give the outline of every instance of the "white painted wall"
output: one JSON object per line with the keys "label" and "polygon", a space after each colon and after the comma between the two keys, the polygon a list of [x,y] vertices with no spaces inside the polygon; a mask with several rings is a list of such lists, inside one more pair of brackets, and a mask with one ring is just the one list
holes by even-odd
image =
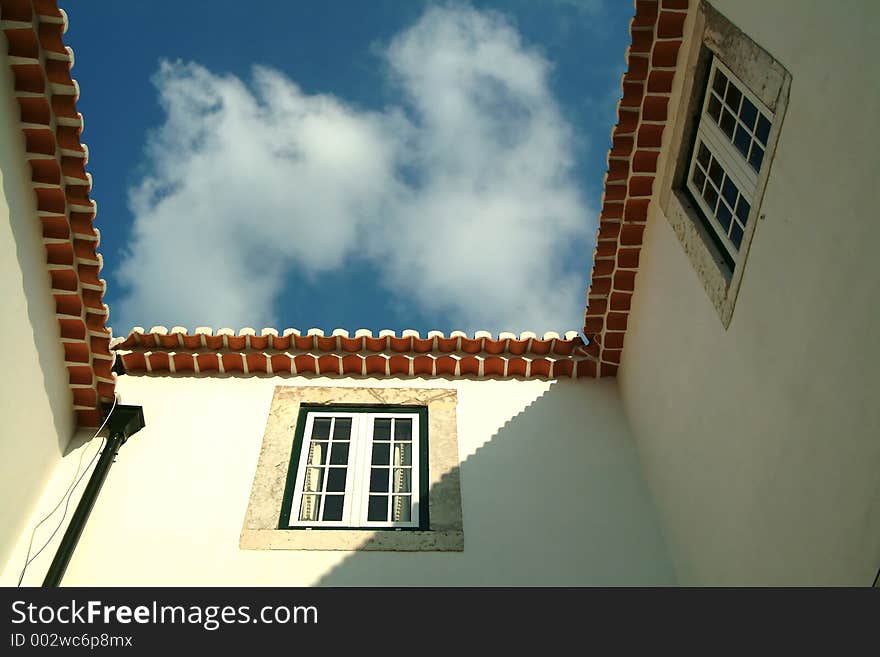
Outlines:
{"label": "white painted wall", "polygon": [[0,371],[4,372],[0,399],[0,560],[0,564],[5,563],[13,543],[23,529],[25,521],[73,433],[74,423],[72,400],[52,297],[40,222],[36,214],[36,198],[30,183],[30,169],[24,154],[24,137],[21,130],[18,105],[13,96],[13,83],[8,61],[5,36],[0,36],[0,298],[3,304],[0,313]]}
{"label": "white painted wall", "polygon": [[[288,585],[673,584],[672,571],[613,382],[396,380],[304,378],[189,378],[121,376],[118,385],[124,403],[143,405],[147,426],[122,448],[85,530],[63,583],[67,585]],[[458,416],[465,550],[460,553],[265,551],[240,550],[239,539],[274,385],[306,385],[457,388],[459,397]],[[71,476],[73,453],[45,499],[49,507]],[[29,581],[38,581],[47,568],[57,541],[37,563]]]}
{"label": "white painted wall", "polygon": [[762,208],[765,217],[757,227],[730,328],[726,332],[657,203],[652,205],[620,375],[621,392],[648,479],[661,513],[677,572],[682,583],[870,585],[880,564],[880,273],[877,266],[880,243],[880,132],[880,63],[871,53],[880,27],[880,3],[866,1],[771,3],[761,0],[719,0],[712,4],[793,73],[790,99]]}

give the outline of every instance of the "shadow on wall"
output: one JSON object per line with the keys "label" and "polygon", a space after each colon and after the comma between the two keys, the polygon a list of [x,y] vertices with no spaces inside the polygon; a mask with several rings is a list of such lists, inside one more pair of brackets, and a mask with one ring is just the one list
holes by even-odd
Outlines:
{"label": "shadow on wall", "polygon": [[[42,225],[37,217],[33,199],[35,195],[29,183],[18,175],[23,157],[18,149],[5,146],[0,149],[0,180],[3,198],[8,206],[10,230],[14,240],[18,265],[21,275],[22,290],[44,390],[48,399],[58,445],[58,455],[66,453],[73,431],[73,417],[71,393],[67,385],[67,373],[57,320],[50,294],[52,285],[47,273],[45,249],[42,236]],[[50,380],[46,373],[56,374],[56,380]],[[16,125],[11,128],[21,134]],[[60,417],[61,413],[67,413],[69,417]]]}
{"label": "shadow on wall", "polygon": [[[434,496],[461,475],[465,552],[355,552],[318,580],[318,585],[672,585],[676,581],[647,488],[642,479],[637,456],[620,409],[615,388],[605,385],[594,411],[586,412],[582,385],[555,385],[497,431],[492,438],[461,463],[460,472],[445,477],[429,491]],[[459,414],[459,448],[468,446],[462,432],[468,427]]]}

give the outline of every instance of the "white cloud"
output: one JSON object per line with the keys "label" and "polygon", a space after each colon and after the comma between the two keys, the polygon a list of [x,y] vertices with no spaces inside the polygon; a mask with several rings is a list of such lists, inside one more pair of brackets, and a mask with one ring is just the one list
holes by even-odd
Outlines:
{"label": "white cloud", "polygon": [[[314,274],[341,268],[353,257],[370,257],[383,274],[383,284],[394,294],[424,310],[443,313],[462,329],[559,330],[580,327],[587,271],[564,268],[571,244],[582,244],[594,221],[573,179],[572,129],[562,117],[548,86],[549,64],[535,51],[524,46],[515,30],[499,16],[462,8],[433,8],[391,42],[384,54],[391,81],[402,94],[398,105],[376,113],[354,108],[330,95],[307,95],[281,73],[257,66],[249,86],[236,77],[215,75],[195,63],[163,62],[154,80],[168,118],[147,145],[149,175],[130,194],[136,223],[130,249],[119,270],[126,293],[114,307],[117,330],[135,323],[257,327],[277,325],[275,301],[292,267]],[[295,313],[308,323],[308,307]]]}

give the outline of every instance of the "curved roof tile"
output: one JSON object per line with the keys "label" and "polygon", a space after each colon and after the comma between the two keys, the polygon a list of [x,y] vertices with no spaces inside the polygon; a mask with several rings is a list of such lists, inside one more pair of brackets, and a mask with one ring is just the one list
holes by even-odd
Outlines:
{"label": "curved roof tile", "polygon": [[448,335],[433,330],[424,337],[417,331],[408,329],[398,333],[383,329],[376,335],[368,329],[358,329],[353,336],[345,329],[337,329],[328,334],[316,327],[304,332],[291,328],[283,330],[243,328],[239,331],[201,327],[190,333],[183,327],[168,328],[157,325],[148,331],[135,327],[127,338],[114,340],[110,348],[120,357],[126,373],[174,372],[258,374],[368,376],[452,376],[550,378],[595,376],[595,359],[586,351],[578,332],[569,332],[562,336],[551,332],[539,337],[530,331],[519,334],[501,333],[496,336],[483,330],[471,335],[456,330]]}
{"label": "curved roof tile", "polygon": [[630,24],[631,42],[626,55],[628,66],[621,83],[622,95],[617,107],[618,122],[612,131],[612,146],[609,152],[594,257],[594,262],[584,323],[584,332],[590,342],[589,350],[598,360],[597,376],[615,376],[620,364],[631,299],[634,292],[644,231],[657,170],[657,161],[668,116],[667,110],[688,6],[688,0],[635,0],[635,14]]}
{"label": "curved roof tile", "polygon": [[20,119],[37,207],[35,220],[42,224],[47,264],[65,356],[73,402],[79,426],[98,426],[102,417],[101,403],[112,401],[116,377],[111,371],[114,357],[107,347],[112,336],[106,322],[110,311],[103,301],[106,283],[100,276],[102,261],[97,251],[101,236],[93,223],[97,210],[95,202],[90,198],[91,177],[85,170],[89,150],[80,141],[84,118],[75,110],[80,88],[69,73],[74,61],[73,51],[64,45],[62,37],[67,29],[67,17],[54,0],[0,0],[0,28],[6,36],[9,63],[14,79],[14,94],[20,109]]}

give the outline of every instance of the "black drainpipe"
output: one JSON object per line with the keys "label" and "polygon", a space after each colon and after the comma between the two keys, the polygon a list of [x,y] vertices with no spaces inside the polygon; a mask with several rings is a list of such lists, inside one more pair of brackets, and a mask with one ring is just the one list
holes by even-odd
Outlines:
{"label": "black drainpipe", "polygon": [[92,509],[118,451],[128,438],[145,426],[142,406],[117,405],[108,419],[109,437],[101,455],[62,539],[54,558],[43,582],[43,587],[55,587],[59,586]]}

